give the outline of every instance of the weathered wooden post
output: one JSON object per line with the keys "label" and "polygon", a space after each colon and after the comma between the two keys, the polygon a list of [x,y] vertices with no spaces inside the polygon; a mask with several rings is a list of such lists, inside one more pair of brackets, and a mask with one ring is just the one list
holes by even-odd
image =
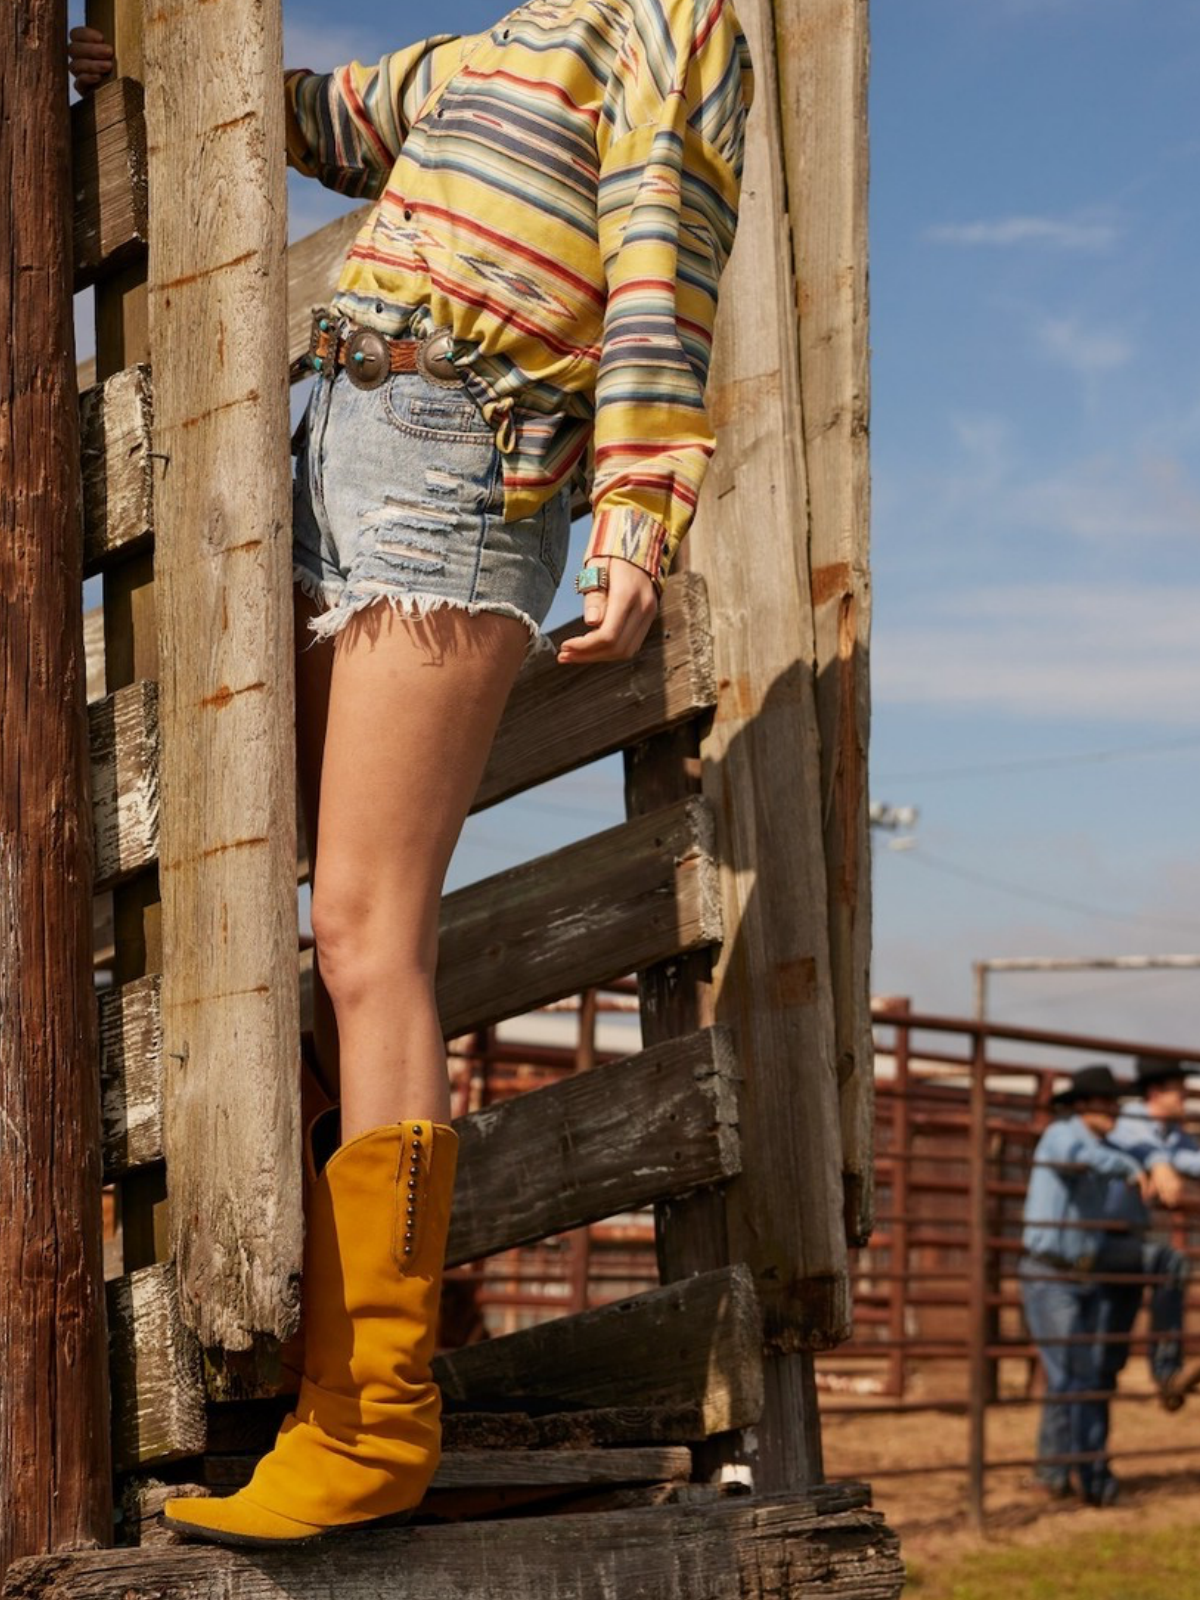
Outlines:
{"label": "weathered wooden post", "polygon": [[822,1469],[811,1352],[846,1338],[851,1321],[845,1231],[860,1237],[870,1205],[868,901],[866,839],[865,539],[865,9],[860,0],[749,0],[739,8],[756,68],[756,103],[749,119],[739,238],[723,284],[709,402],[720,440],[690,543],[690,560],[708,581],[719,697],[712,729],[700,744],[702,789],[718,814],[725,928],[711,996],[714,1018],[731,1026],[743,1078],[741,1130],[753,1157],[729,1192],[729,1253],[753,1266],[764,1311],[766,1406],[757,1434],[756,1488],[771,1490],[820,1481]]}
{"label": "weathered wooden post", "polygon": [[[183,1316],[207,1346],[247,1350],[261,1333],[284,1339],[296,1330],[301,1252],[294,708],[288,414],[285,148],[281,0],[228,0],[219,7],[166,0],[145,12],[144,55],[150,193],[149,322],[153,368],[154,442],[162,470],[156,479],[155,591],[158,628],[162,811],[159,866],[163,924],[164,1135],[173,1244]],[[180,93],[181,63],[205,64]]]}
{"label": "weathered wooden post", "polygon": [[809,551],[817,675],[817,699],[836,1061],[841,1110],[845,1221],[849,1242],[865,1243],[873,1228],[873,1045],[869,993],[871,921],[867,764],[870,704],[869,661],[870,604],[869,539],[867,202],[868,156],[867,122],[868,0],[775,0],[782,142],[796,283]]}
{"label": "weathered wooden post", "polygon": [[71,223],[64,0],[12,0],[0,22],[0,236],[5,242],[6,269],[0,282],[0,549],[0,1318],[0,1575],[17,1555],[109,1544],[112,1530],[105,1333],[101,1262],[100,1129],[95,1000],[91,964],[93,851],[84,678],[79,422],[71,309]]}

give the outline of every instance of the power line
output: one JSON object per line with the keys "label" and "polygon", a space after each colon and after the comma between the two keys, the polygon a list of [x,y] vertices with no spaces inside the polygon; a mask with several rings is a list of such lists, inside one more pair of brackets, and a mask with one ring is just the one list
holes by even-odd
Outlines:
{"label": "power line", "polygon": [[1018,886],[928,854],[921,848],[906,853],[906,859],[919,862],[936,871],[1026,900],[1105,920],[1142,925],[1148,924],[1181,928],[1193,933],[1200,932],[1200,923],[1183,919],[1108,910],[1088,903],[1022,886]]}
{"label": "power line", "polygon": [[1164,754],[1200,747],[1200,735],[1142,745],[1054,756],[1037,757],[943,768],[889,772],[872,775],[872,781],[877,783],[916,780],[930,780],[1044,770],[1081,765],[1097,764]]}

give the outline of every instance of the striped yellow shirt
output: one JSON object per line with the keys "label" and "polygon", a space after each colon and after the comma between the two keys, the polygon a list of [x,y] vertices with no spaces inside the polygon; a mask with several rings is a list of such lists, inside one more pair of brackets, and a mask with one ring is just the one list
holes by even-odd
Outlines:
{"label": "striped yellow shirt", "polygon": [[529,0],[482,34],[436,36],[386,55],[374,67],[353,62],[328,74],[287,71],[288,163],[332,189],[377,201],[349,250],[331,302],[333,309],[388,334],[451,328],[454,359],[504,453],[505,520],[528,516],[569,477],[591,499],[593,526],[585,557],[620,556],[648,570],[659,589],[691,520],[714,438],[703,404],[719,278],[733,243],[752,76],[746,43],[730,0]]}

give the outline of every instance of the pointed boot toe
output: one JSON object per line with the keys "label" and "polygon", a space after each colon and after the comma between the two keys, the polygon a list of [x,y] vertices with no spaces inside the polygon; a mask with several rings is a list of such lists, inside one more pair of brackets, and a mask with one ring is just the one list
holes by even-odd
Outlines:
{"label": "pointed boot toe", "polygon": [[326,1529],[261,1507],[239,1492],[225,1498],[181,1498],[168,1500],[164,1505],[162,1518],[164,1526],[190,1537],[233,1546],[267,1547],[305,1541],[321,1535]]}

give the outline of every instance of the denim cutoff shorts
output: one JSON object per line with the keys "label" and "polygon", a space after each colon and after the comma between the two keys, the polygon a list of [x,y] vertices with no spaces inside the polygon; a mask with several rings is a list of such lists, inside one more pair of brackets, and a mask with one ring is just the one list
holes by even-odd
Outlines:
{"label": "denim cutoff shorts", "polygon": [[358,610],[384,598],[400,614],[419,617],[442,606],[518,617],[530,631],[530,651],[551,646],[540,628],[564,573],[570,534],[570,489],[565,484],[533,516],[505,523],[501,456],[490,427],[464,385],[438,383],[419,373],[396,373],[374,390],[356,387],[340,366],[316,380],[301,429],[293,490],[293,577],[324,609],[308,622],[316,640],[334,636]]}

